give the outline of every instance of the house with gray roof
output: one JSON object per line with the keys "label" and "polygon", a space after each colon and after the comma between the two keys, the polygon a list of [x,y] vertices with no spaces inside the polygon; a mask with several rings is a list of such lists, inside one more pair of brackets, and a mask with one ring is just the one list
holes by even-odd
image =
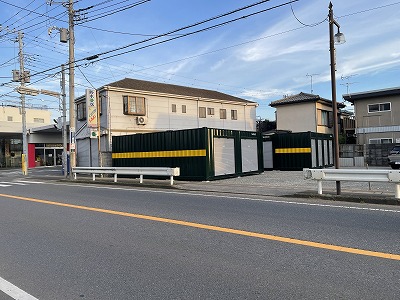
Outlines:
{"label": "house with gray roof", "polygon": [[[333,133],[333,112],[332,101],[313,94],[305,93],[302,92],[295,95],[286,96],[281,99],[273,101],[269,104],[271,107],[276,108],[276,118],[277,130],[284,130],[294,132],[305,132],[309,131],[318,133],[331,134]],[[338,102],[338,108],[345,108],[344,104]]]}
{"label": "house with gray roof", "polygon": [[376,90],[347,94],[343,95],[344,100],[349,101],[354,107],[356,122],[356,128],[357,144],[365,145],[366,144],[383,144],[400,143],[400,87],[395,87],[393,88]]}
{"label": "house with gray roof", "polygon": [[[99,127],[90,127],[91,118],[88,116],[90,107],[85,96],[80,97],[75,100],[76,110],[76,131],[75,136],[76,140],[77,166],[97,166],[100,159],[97,154],[99,145],[101,152],[106,154],[111,152],[112,136],[127,135],[141,133],[206,127],[213,128],[247,131],[256,131],[256,102],[251,101],[216,91],[148,81],[126,78],[125,79],[104,85],[96,90],[98,97]],[[90,137],[100,136],[100,143]],[[103,165],[107,165],[107,158],[101,158]]]}

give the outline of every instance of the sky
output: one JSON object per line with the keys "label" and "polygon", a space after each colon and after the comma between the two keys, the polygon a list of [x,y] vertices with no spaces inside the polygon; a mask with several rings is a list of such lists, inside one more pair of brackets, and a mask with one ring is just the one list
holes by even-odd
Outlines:
{"label": "sky", "polygon": [[[329,0],[273,0],[267,1],[243,0],[75,0],[73,7],[75,11],[75,96],[82,96],[86,89],[95,88],[126,78],[131,78],[215,90],[258,103],[257,118],[275,120],[275,110],[269,106],[271,101],[302,92],[316,94],[331,100],[328,9]],[[346,39],[346,43],[336,46],[336,68],[337,100],[341,102],[343,94],[398,87],[400,76],[400,1],[392,0],[332,0],[334,17]],[[19,70],[19,45],[17,41],[18,32],[23,33],[23,49],[25,70],[29,70],[31,75],[30,88],[60,92],[60,65],[68,63],[68,43],[59,42],[59,28],[68,28],[67,2],[43,0],[0,0],[0,104],[21,106],[19,95],[15,90],[20,84],[12,81],[12,70]],[[54,118],[62,115],[59,98],[42,95],[25,97],[27,107],[50,109]],[[95,55],[99,58],[90,60],[85,59]],[[353,110],[348,102],[346,110]]]}

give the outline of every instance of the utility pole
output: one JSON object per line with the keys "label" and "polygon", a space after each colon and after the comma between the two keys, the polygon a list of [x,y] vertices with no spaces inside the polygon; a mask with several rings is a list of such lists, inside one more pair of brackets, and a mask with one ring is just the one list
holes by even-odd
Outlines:
{"label": "utility pole", "polygon": [[[58,29],[60,32],[60,42],[67,43],[67,31],[68,31],[69,53],[68,65],[69,73],[69,121],[70,125],[69,136],[69,142],[70,162],[69,167],[66,173],[72,175],[72,170],[76,165],[76,155],[75,132],[75,107],[74,102],[75,98],[74,69],[75,60],[74,53],[74,46],[75,42],[74,33],[74,20],[75,12],[73,8],[73,0],[69,0],[67,4],[62,2],[63,6],[68,6],[69,25],[69,29],[53,27],[49,28],[49,35],[53,29]],[[55,1],[51,0],[49,2],[50,6],[53,2]],[[62,94],[65,95],[65,90]],[[64,145],[64,151],[66,148]]]}
{"label": "utility pole", "polygon": [[76,165],[75,132],[75,109],[74,100],[75,96],[74,89],[74,65],[75,61],[74,52],[74,17],[73,0],[69,0],[68,10],[69,18],[69,111],[70,133],[70,168],[69,173],[72,178],[72,170]]}
{"label": "utility pole", "polygon": [[65,65],[63,64],[61,65],[62,73],[62,80],[61,84],[62,98],[62,126],[63,146],[63,160],[62,158],[63,163],[64,177],[67,177],[69,173],[68,165],[67,160],[68,162],[67,151],[67,143],[68,145],[67,136],[66,113],[66,97],[65,76]]}
{"label": "utility pole", "polygon": [[[329,18],[329,40],[330,58],[331,80],[331,84],[332,96],[334,131],[333,135],[334,141],[334,163],[335,169],[339,169],[339,141],[338,137],[339,133],[338,126],[338,113],[336,97],[336,60],[335,49],[334,45],[335,41],[339,44],[346,42],[344,36],[340,31],[340,26],[338,22],[334,19],[333,6],[331,1],[329,7],[328,20]],[[341,195],[341,182],[336,180],[336,189],[337,195]],[[334,35],[334,24],[338,30],[337,34]]]}
{"label": "utility pole", "polygon": [[98,163],[101,168],[103,165],[101,147],[101,128],[100,111],[101,107],[99,106],[101,105],[100,96],[101,96],[97,90],[96,91],[96,105],[97,109],[96,114],[97,112],[97,132],[98,150]]}
{"label": "utility pole", "polygon": [[[22,134],[23,138],[22,142],[23,146],[23,151],[21,159],[22,159],[22,171],[23,175],[28,175],[28,159],[27,161],[28,153],[27,137],[26,118],[25,99],[25,95],[26,94],[22,93],[20,94],[21,102],[22,127]],[[19,54],[20,66],[20,83],[21,87],[25,87],[25,77],[24,66],[23,47],[23,43],[22,39],[24,34],[20,31],[18,31]]]}

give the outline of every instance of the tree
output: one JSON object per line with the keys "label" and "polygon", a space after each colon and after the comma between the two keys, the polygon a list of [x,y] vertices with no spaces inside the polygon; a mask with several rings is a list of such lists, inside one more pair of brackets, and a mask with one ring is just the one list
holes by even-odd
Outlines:
{"label": "tree", "polygon": [[262,119],[258,119],[256,124],[257,126],[257,131],[262,132],[264,132],[274,130],[276,129],[276,121],[271,121],[267,119],[261,120]]}

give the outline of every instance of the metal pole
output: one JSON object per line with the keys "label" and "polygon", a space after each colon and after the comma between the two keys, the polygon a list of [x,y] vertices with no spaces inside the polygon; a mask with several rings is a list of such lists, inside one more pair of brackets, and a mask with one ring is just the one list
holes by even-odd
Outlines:
{"label": "metal pole", "polygon": [[63,163],[64,177],[67,177],[69,172],[68,168],[67,159],[67,147],[68,141],[67,142],[68,135],[67,135],[66,114],[66,97],[65,76],[65,65],[63,64],[61,65],[62,71],[62,82],[61,86],[62,92],[62,121],[63,125],[62,126],[63,146]]}
{"label": "metal pole", "polygon": [[96,104],[97,122],[97,128],[98,136],[97,134],[98,148],[98,163],[101,168],[103,165],[102,159],[101,144],[101,130],[100,111],[101,107],[100,106],[101,103],[100,99],[100,95],[98,91],[96,89]]}
{"label": "metal pole", "polygon": [[[336,80],[335,76],[336,68],[335,56],[334,39],[333,25],[339,26],[333,19],[333,13],[332,4],[330,1],[329,8],[329,23],[330,45],[330,56],[331,78],[332,99],[333,113],[333,119],[334,135],[333,133],[334,141],[334,163],[335,169],[339,169],[339,146],[338,127],[338,123],[336,93]],[[341,195],[341,182],[336,180],[336,191],[337,195]]]}
{"label": "metal pole", "polygon": [[74,90],[74,59],[75,61],[74,54],[74,19],[73,0],[69,0],[68,10],[69,16],[69,111],[70,133],[70,174],[72,174],[72,170],[76,165],[75,139],[75,114],[74,97],[75,99]]}
{"label": "metal pole", "polygon": [[[22,142],[23,146],[22,161],[22,171],[23,175],[28,175],[28,164],[27,166],[28,160],[28,153],[27,136],[26,119],[25,98],[25,94],[23,93],[22,92],[20,96],[21,100],[21,104],[22,126],[22,137],[23,141]],[[20,71],[20,77],[21,87],[25,87],[24,61],[23,52],[23,43],[22,41],[23,35],[21,31],[19,31],[18,34],[19,49]]]}

